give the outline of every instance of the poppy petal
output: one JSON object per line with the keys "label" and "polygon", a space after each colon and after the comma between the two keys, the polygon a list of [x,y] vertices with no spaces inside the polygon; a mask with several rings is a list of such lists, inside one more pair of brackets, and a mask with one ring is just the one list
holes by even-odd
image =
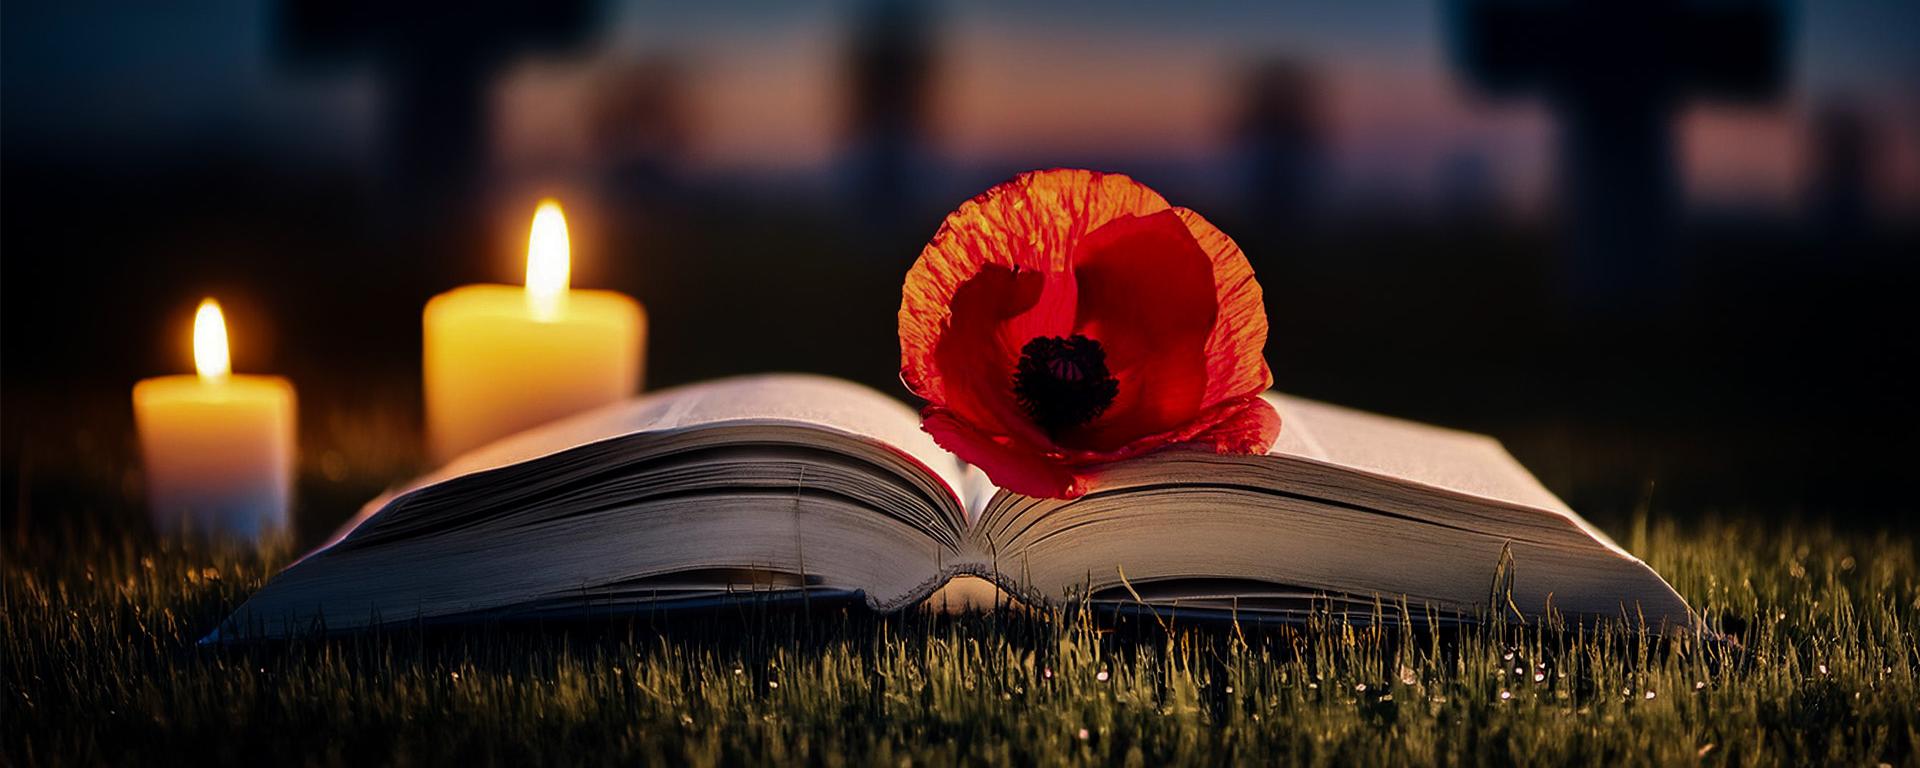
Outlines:
{"label": "poppy petal", "polygon": [[1069,335],[1073,331],[1077,301],[1077,277],[1072,271],[1048,273],[1024,270],[1018,273],[1019,279],[1040,282],[1039,297],[1029,309],[1005,322],[997,329],[1002,343],[1018,358],[1018,350],[1035,337]]}
{"label": "poppy petal", "polygon": [[[908,274],[899,311],[902,383],[927,400],[922,427],[947,449],[980,467],[1004,489],[1028,495],[1069,499],[1088,491],[1088,468],[1182,443],[1233,454],[1267,451],[1280,428],[1278,413],[1257,396],[1272,383],[1262,352],[1268,331],[1261,290],[1246,259],[1233,241],[1191,210],[1172,208],[1154,192],[1124,176],[1074,170],[1025,173],[972,199],[949,215]],[[1014,374],[1023,349],[1032,338],[1076,335],[1099,341],[1100,363],[1116,380],[1118,392],[1091,424],[1052,433],[1038,426],[1014,393]]]}
{"label": "poppy petal", "polygon": [[1225,403],[1223,417],[1214,425],[1191,438],[1193,442],[1210,447],[1220,454],[1264,454],[1270,451],[1280,432],[1282,425],[1280,414],[1264,398],[1252,396]]}
{"label": "poppy petal", "polygon": [[[1021,174],[976,196],[949,214],[906,276],[898,318],[902,357],[901,379],[912,391],[937,404],[943,400],[934,353],[940,338],[948,330],[952,302],[959,287],[989,264],[1053,274],[1068,273],[1072,248],[1083,236],[1122,215],[1140,215],[1169,209],[1169,204],[1154,191],[1123,175],[1072,169],[1054,169]],[[1051,294],[1043,305],[1050,310],[1059,306]],[[1042,315],[1035,323],[1052,324],[1053,318]],[[1049,295],[1061,286],[1049,286]]]}
{"label": "poppy petal", "polygon": [[1193,211],[1176,207],[1173,212],[1182,220],[1201,249],[1207,253],[1212,268],[1217,306],[1215,325],[1205,345],[1208,364],[1208,381],[1203,403],[1207,407],[1233,398],[1260,394],[1274,383],[1263,353],[1269,330],[1262,289],[1246,256],[1231,238]]}
{"label": "poppy petal", "polygon": [[932,386],[942,397],[931,404],[948,409],[959,418],[1000,435],[1018,435],[1024,442],[1046,445],[1048,440],[1028,419],[1012,392],[1011,381],[1020,342],[1011,341],[1005,331],[1012,322],[1038,307],[1046,292],[1045,276],[1035,271],[1019,272],[991,264],[960,286],[952,299],[950,328],[939,337],[935,350]]}
{"label": "poppy petal", "polygon": [[1205,344],[1215,325],[1216,301],[1212,262],[1180,217],[1170,209],[1145,216],[1120,217],[1088,235],[1073,253],[1078,291],[1075,331],[1101,342],[1109,368],[1120,383],[1120,392],[1104,416],[1061,440],[1076,448],[1111,451],[1138,437],[1172,430],[1192,420],[1201,408],[1209,380]]}
{"label": "poppy petal", "polygon": [[1278,435],[1280,422],[1277,412],[1259,396],[1250,396],[1215,405],[1173,431],[1141,436],[1116,449],[1103,451],[1068,450],[1063,458],[1069,465],[1087,465],[1108,463],[1146,454],[1172,445],[1199,444],[1223,454],[1266,453]]}
{"label": "poppy petal", "polygon": [[1010,492],[1041,498],[1075,498],[1085,493],[1086,485],[1071,468],[1061,463],[1047,460],[1046,455],[1030,447],[1004,444],[974,428],[970,422],[944,409],[929,407],[923,411],[922,428],[942,447],[986,472],[995,484]]}

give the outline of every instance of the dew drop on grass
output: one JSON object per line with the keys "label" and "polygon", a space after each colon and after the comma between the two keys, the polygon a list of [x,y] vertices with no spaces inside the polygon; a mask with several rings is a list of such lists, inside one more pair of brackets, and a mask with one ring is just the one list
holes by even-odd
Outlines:
{"label": "dew drop on grass", "polygon": [[1644,698],[1647,700],[1652,700],[1656,698],[1656,692],[1652,690],[1649,690],[1645,692]]}
{"label": "dew drop on grass", "polygon": [[1544,682],[1546,675],[1543,673],[1536,672],[1533,677],[1535,683]]}
{"label": "dew drop on grass", "polygon": [[1105,682],[1109,680],[1110,676],[1109,672],[1105,670],[1102,670],[1096,674],[1096,679],[1101,682]]}
{"label": "dew drop on grass", "polygon": [[1512,697],[1511,691],[1503,690],[1499,694],[1500,700],[1505,701],[1510,700]]}
{"label": "dew drop on grass", "polygon": [[1078,730],[1077,736],[1079,740],[1085,741],[1089,739],[1090,735],[1089,729],[1082,728]]}

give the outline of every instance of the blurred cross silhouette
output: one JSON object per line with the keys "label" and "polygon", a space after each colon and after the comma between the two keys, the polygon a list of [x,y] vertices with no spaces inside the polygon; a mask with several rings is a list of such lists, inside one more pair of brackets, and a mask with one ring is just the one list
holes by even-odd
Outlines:
{"label": "blurred cross silhouette", "polygon": [[1496,95],[1539,95],[1547,101],[1559,122],[1559,173],[1572,288],[1579,299],[1604,304],[1646,293],[1671,251],[1678,203],[1672,133],[1673,114],[1685,99],[1698,97],[1762,100],[1775,96],[1785,82],[1785,12],[1769,0],[1561,0],[1458,0],[1452,10],[1454,59],[1473,83]]}
{"label": "blurred cross silhouette", "polygon": [[850,92],[848,130],[851,147],[851,171],[857,203],[869,216],[897,227],[915,208],[920,146],[927,131],[935,66],[936,22],[931,11],[918,0],[873,0],[859,9],[847,54],[846,75]]}
{"label": "blurred cross silhouette", "polygon": [[593,0],[502,1],[397,3],[384,0],[284,0],[279,17],[281,50],[295,65],[373,64],[382,75],[384,164],[393,185],[393,196],[406,210],[402,212],[415,225],[468,215],[486,162],[489,87],[499,67],[518,54],[540,50],[563,50],[578,44],[591,28]]}
{"label": "blurred cross silhouette", "polygon": [[1311,68],[1295,60],[1271,59],[1259,63],[1246,74],[1242,93],[1244,101],[1235,136],[1241,148],[1249,207],[1256,217],[1275,225],[1297,225],[1309,212],[1320,189],[1320,159],[1324,152],[1319,78]]}

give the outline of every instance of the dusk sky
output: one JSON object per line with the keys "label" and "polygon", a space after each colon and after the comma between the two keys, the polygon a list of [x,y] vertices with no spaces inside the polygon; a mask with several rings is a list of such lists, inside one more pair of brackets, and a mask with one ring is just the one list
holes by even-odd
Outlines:
{"label": "dusk sky", "polygon": [[[1329,196],[1420,203],[1435,198],[1442,169],[1463,159],[1482,165],[1500,197],[1525,210],[1550,188],[1552,125],[1542,105],[1529,101],[1489,103],[1469,91],[1446,60],[1443,4],[1394,0],[1357,6],[1340,2],[1155,4],[1072,2],[1038,8],[1007,2],[941,4],[933,10],[937,63],[931,156],[950,169],[1051,164],[1125,164],[1130,158],[1205,170],[1230,162],[1227,127],[1237,107],[1237,77],[1258,62],[1283,58],[1310,68],[1320,85],[1331,167]],[[292,63],[274,51],[271,4],[246,0],[202,0],[186,12],[135,3],[93,1],[11,10],[5,40],[10,151],[83,149],[95,157],[154,156],[153,147],[215,143],[289,166],[368,163],[375,146],[379,77],[368,62]],[[607,6],[601,31],[577,52],[524,59],[508,67],[496,88],[495,165],[504,177],[590,165],[596,152],[584,121],[600,74],[664,57],[682,72],[688,134],[682,154],[690,172],[717,176],[806,178],[830,170],[840,146],[842,67],[858,3],[755,3],[700,7],[664,2],[622,2]],[[1882,146],[1884,199],[1907,211],[1920,203],[1920,100],[1909,87],[1920,70],[1912,45],[1920,6],[1895,0],[1844,0],[1794,7],[1790,86],[1781,104],[1764,108],[1695,104],[1681,118],[1682,163],[1690,200],[1768,207],[1790,203],[1803,184],[1807,124],[1817,107],[1844,101],[1871,113]]]}

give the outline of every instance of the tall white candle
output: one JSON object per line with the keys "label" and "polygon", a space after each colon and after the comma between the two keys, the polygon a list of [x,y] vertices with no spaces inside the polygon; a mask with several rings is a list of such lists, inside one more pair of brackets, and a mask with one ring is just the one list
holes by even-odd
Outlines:
{"label": "tall white candle", "polygon": [[559,203],[549,200],[538,206],[529,238],[526,286],[468,285],[433,297],[423,316],[423,372],[429,451],[435,461],[444,461],[496,439],[565,416],[630,397],[639,391],[644,360],[646,317],[638,301],[613,291],[570,290],[570,243]]}
{"label": "tall white candle", "polygon": [[217,303],[208,298],[199,306],[194,325],[195,375],[176,375],[141,380],[132,391],[153,523],[162,535],[197,534],[258,542],[287,529],[296,447],[295,392],[288,380],[275,376],[235,375],[231,371],[225,321]]}

